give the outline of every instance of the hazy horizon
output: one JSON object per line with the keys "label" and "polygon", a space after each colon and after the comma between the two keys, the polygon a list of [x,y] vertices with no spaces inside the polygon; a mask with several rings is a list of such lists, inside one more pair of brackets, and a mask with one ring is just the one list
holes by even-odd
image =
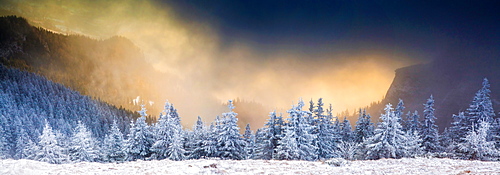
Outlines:
{"label": "hazy horizon", "polygon": [[[102,40],[114,36],[122,36],[129,39],[141,49],[147,62],[153,67],[156,73],[152,82],[143,82],[156,88],[143,90],[151,95],[147,97],[143,94],[122,94],[132,99],[138,96],[154,103],[151,111],[160,112],[166,100],[174,104],[180,114],[185,125],[190,126],[199,115],[210,123],[216,115],[220,115],[220,105],[230,99],[241,98],[271,108],[258,116],[241,116],[252,122],[253,128],[260,127],[273,109],[277,109],[284,113],[301,98],[307,101],[322,98],[326,105],[333,104],[334,114],[367,106],[373,102],[381,100],[386,93],[394,77],[394,71],[399,68],[431,61],[446,53],[457,42],[466,38],[473,42],[480,41],[490,33],[473,34],[487,29],[470,30],[469,25],[475,24],[474,19],[482,16],[473,9],[458,11],[444,2],[430,8],[424,3],[391,3],[375,1],[363,4],[338,1],[306,4],[296,0],[288,4],[276,2],[271,3],[221,2],[208,3],[201,1],[140,1],[136,0],[91,2],[83,1],[64,1],[50,0],[21,2],[2,0],[3,14],[13,14],[28,18],[32,24],[63,33],[83,35]],[[476,14],[469,19],[456,19],[470,14]],[[482,9],[489,4],[479,3]],[[460,7],[469,5],[458,3]],[[402,8],[394,9],[401,4]]]}

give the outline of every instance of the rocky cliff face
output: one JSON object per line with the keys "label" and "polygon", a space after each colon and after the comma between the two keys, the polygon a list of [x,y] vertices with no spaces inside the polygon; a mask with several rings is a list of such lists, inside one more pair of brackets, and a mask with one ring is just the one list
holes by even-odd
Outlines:
{"label": "rocky cliff face", "polygon": [[493,101],[494,108],[497,112],[500,107],[500,58],[498,52],[488,49],[484,50],[467,51],[446,55],[448,59],[440,59],[430,63],[406,67],[396,70],[396,76],[380,106],[389,103],[396,105],[399,99],[403,99],[406,107],[405,111],[411,111],[418,110],[422,115],[423,105],[432,93],[435,99],[435,103],[437,122],[441,131],[448,127],[452,121],[452,114],[457,114],[461,111],[465,111],[469,105],[477,90],[481,89],[481,83],[484,78],[489,78],[491,85],[491,97]]}

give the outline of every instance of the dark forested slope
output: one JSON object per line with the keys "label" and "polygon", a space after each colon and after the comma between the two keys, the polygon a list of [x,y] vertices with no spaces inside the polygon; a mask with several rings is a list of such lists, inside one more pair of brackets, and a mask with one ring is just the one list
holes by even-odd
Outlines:
{"label": "dark forested slope", "polygon": [[0,63],[4,65],[19,68],[37,73],[55,82],[57,82],[80,92],[84,95],[89,95],[118,106],[126,107],[132,109],[131,103],[132,99],[139,95],[145,99],[154,96],[151,92],[159,92],[153,87],[149,87],[154,78],[154,70],[150,64],[146,63],[140,49],[127,39],[120,37],[114,37],[104,40],[97,40],[83,36],[73,35],[66,35],[52,32],[44,29],[31,26],[26,19],[13,16],[0,17]]}
{"label": "dark forested slope", "polygon": [[26,133],[33,142],[38,142],[39,136],[41,134],[46,121],[57,131],[67,136],[71,135],[78,122],[81,121],[93,134],[97,138],[102,139],[108,131],[113,120],[117,121],[120,127],[123,132],[128,132],[129,124],[133,116],[132,112],[117,108],[104,102],[94,100],[87,96],[83,96],[78,92],[69,89],[60,84],[54,83],[36,74],[18,70],[0,65],[0,137],[7,140],[8,145],[2,145],[2,150],[7,149],[8,155],[12,155],[18,149],[22,149],[17,147],[19,135]]}

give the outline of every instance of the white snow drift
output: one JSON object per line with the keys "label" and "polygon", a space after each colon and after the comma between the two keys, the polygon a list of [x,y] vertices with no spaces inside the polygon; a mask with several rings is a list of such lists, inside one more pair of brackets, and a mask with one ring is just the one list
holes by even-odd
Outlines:
{"label": "white snow drift", "polygon": [[127,162],[119,164],[113,163],[99,163],[83,162],[71,164],[52,164],[30,160],[0,160],[0,174],[9,175],[35,174],[39,175],[48,174],[69,174],[73,175],[80,174],[115,174],[119,175],[128,174],[315,174],[313,175],[323,174],[420,174],[500,174],[500,162],[471,161],[433,158],[405,158],[401,159],[389,159],[357,161],[350,161],[347,165],[339,167],[334,167],[322,162],[298,161],[258,160],[207,160],[201,159],[197,160],[175,161],[166,160],[142,161]]}

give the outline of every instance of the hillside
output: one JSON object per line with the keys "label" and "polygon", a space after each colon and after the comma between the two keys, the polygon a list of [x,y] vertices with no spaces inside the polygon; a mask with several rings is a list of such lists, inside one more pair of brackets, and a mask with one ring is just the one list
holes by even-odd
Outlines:
{"label": "hillside", "polygon": [[117,108],[104,102],[92,99],[77,92],[69,89],[60,84],[52,82],[36,74],[5,67],[0,64],[0,144],[7,144],[0,146],[0,157],[13,158],[22,158],[22,155],[18,155],[24,148],[27,141],[38,142],[46,121],[57,131],[66,136],[70,136],[79,121],[86,125],[96,138],[101,139],[108,133],[111,124],[115,119],[123,132],[128,132],[129,124],[133,116],[132,112]]}
{"label": "hillside", "polygon": [[103,40],[99,40],[77,35],[65,35],[53,32],[40,28],[31,26],[26,19],[13,16],[0,17],[0,63],[10,66],[37,73],[51,80],[62,84],[85,95],[97,98],[117,106],[122,106],[129,109],[134,109],[131,103],[132,99],[139,95],[145,99],[156,96],[150,92],[157,92],[155,88],[149,86],[157,74],[150,64],[146,63],[144,57],[139,48],[130,41],[122,37],[114,37]]}
{"label": "hillside", "polygon": [[441,131],[451,123],[453,114],[457,114],[466,110],[473,98],[476,91],[480,89],[483,78],[488,78],[491,85],[491,97],[494,108],[497,112],[500,105],[500,80],[498,75],[500,75],[500,63],[498,59],[500,55],[494,48],[467,48],[463,47],[461,52],[445,55],[443,56],[453,59],[438,59],[430,63],[417,65],[401,68],[395,71],[395,77],[382,102],[371,107],[370,112],[375,113],[382,109],[381,105],[389,103],[396,105],[399,99],[403,99],[406,107],[405,111],[411,111],[418,110],[422,115],[423,105],[428,97],[432,94],[435,100],[437,123],[440,127]]}

